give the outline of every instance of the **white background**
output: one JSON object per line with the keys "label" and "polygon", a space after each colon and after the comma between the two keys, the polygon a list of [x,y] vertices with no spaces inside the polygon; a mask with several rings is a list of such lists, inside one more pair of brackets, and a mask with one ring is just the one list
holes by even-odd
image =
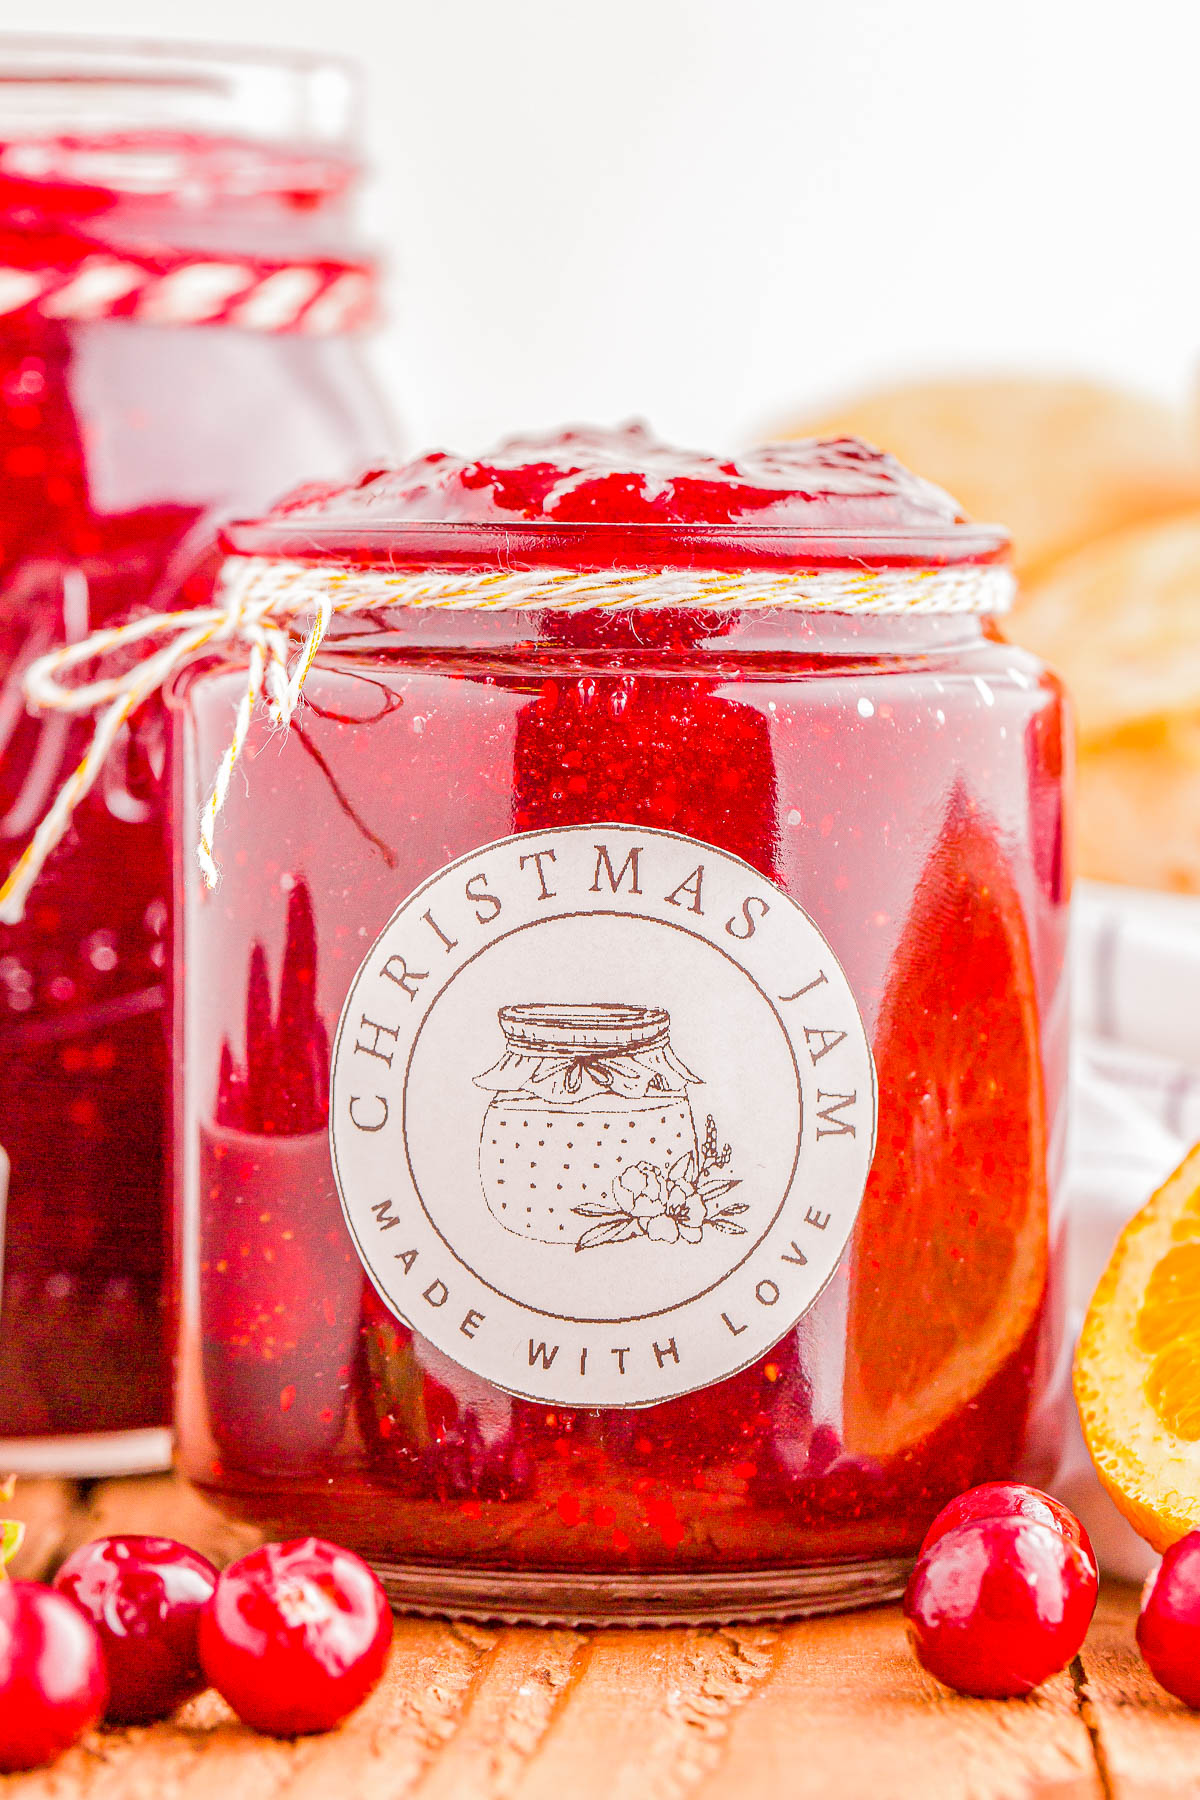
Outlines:
{"label": "white background", "polygon": [[370,227],[392,260],[392,325],[377,352],[413,439],[475,450],[507,429],[643,412],[668,434],[718,447],[762,434],[800,409],[876,377],[935,368],[1028,366],[1107,374],[1183,399],[1200,339],[1200,4],[1186,0],[742,0],[207,0],[201,9],[160,0],[43,0],[33,15],[9,0],[6,24],[342,50],[367,65]]}

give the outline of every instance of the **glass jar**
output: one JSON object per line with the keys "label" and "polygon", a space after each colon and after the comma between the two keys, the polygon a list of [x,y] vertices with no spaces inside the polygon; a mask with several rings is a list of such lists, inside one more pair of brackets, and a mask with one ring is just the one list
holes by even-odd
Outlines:
{"label": "glass jar", "polygon": [[[32,660],[140,608],[186,606],[210,592],[215,522],[232,510],[263,507],[303,476],[347,477],[390,444],[353,332],[368,317],[374,273],[354,248],[347,202],[359,169],[350,133],[356,91],[345,69],[315,60],[24,37],[0,45],[0,877],[17,868],[40,816],[84,751],[86,727],[67,713],[27,714],[21,684]],[[129,718],[99,781],[25,903],[7,906],[0,927],[0,1139],[13,1165],[4,1232],[0,1368],[0,1468],[93,1475],[164,1464],[170,1457],[168,1368],[163,1339],[165,1059],[163,989],[169,932],[169,866],[158,786],[164,760],[160,709],[148,705]]]}
{"label": "glass jar", "polygon": [[[967,524],[945,497],[856,443],[797,445],[724,464],[669,451],[636,432],[516,443],[482,464],[437,456],[231,532],[226,604],[270,602],[308,676],[291,735],[254,723],[218,821],[216,891],[195,866],[195,828],[248,677],[236,650],[190,666],[172,693],[182,913],[177,955],[181,1289],[177,1426],[182,1469],[217,1505],[278,1535],[321,1532],[364,1553],[402,1605],[478,1616],[586,1621],[758,1617],[842,1607],[898,1593],[926,1526],[950,1496],[985,1479],[1050,1476],[1063,1393],[1058,1202],[1064,1091],[1063,699],[1053,678],[1001,639],[989,615],[1007,596],[1003,533]],[[304,643],[316,601],[328,630]]]}

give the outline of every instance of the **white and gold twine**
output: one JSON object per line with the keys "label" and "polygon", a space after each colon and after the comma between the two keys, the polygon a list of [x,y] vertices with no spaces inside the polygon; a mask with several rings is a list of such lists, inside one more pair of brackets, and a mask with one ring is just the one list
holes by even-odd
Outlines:
{"label": "white and gold twine", "polygon": [[[396,606],[484,611],[508,609],[571,610],[685,606],[729,610],[773,608],[884,614],[997,614],[1011,606],[1015,583],[1008,568],[974,563],[926,569],[709,570],[669,569],[580,571],[560,568],[387,570],[267,558],[233,558],[227,561],[213,606],[146,615],[57,648],[31,663],[22,682],[28,704],[37,711],[97,717],[87,751],[65,782],[0,891],[0,924],[16,924],[44,865],[69,829],[75,810],[92,789],[122,728],[141,705],[164,687],[181,665],[203,652],[223,648],[245,652],[248,668],[231,735],[200,818],[197,854],[206,884],[212,889],[220,878],[214,852],[216,826],[262,696],[275,723],[286,728],[301,700],[304,684],[335,614],[350,614]],[[75,671],[137,645],[160,645],[117,674],[73,685]],[[295,622],[308,620],[303,643],[294,655]]]}

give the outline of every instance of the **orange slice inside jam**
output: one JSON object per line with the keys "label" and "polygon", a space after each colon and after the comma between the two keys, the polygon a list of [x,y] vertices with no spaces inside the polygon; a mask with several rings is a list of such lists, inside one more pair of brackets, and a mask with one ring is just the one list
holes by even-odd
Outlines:
{"label": "orange slice inside jam", "polygon": [[880,1117],[878,1149],[856,1231],[851,1276],[844,1411],[846,1446],[856,1454],[884,1457],[901,1454],[971,1402],[1024,1340],[1044,1296],[1047,1264],[1046,1124],[1036,990],[1023,910],[991,823],[956,794],[894,959],[876,1038]]}

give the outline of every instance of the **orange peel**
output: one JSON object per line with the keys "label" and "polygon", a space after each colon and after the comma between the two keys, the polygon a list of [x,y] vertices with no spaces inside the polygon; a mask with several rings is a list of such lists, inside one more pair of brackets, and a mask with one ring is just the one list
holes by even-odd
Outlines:
{"label": "orange peel", "polygon": [[1155,1549],[1161,1551],[1200,1525],[1200,1145],[1123,1230],[1087,1311],[1075,1359],[1075,1391],[1084,1435],[1098,1475],[1120,1511]]}

